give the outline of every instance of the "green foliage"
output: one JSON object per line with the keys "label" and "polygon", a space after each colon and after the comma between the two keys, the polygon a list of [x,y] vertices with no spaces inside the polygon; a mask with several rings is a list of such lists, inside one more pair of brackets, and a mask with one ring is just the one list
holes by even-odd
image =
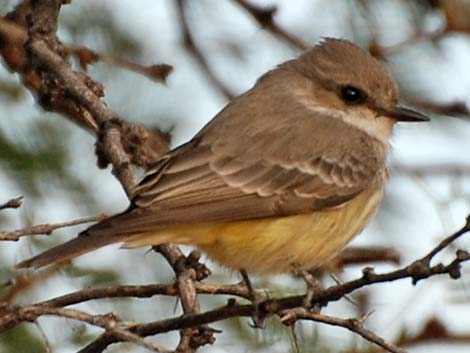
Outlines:
{"label": "green foliage", "polygon": [[33,332],[30,328],[31,324],[22,323],[5,332],[0,335],[0,351],[3,353],[46,353],[46,348],[42,340],[38,337]]}
{"label": "green foliage", "polygon": [[19,142],[18,139],[11,138],[0,131],[0,165],[2,169],[25,195],[36,197],[45,196],[41,187],[46,181],[50,183],[54,181],[62,187],[74,191],[76,195],[81,197],[82,201],[91,202],[91,197],[87,192],[86,185],[69,170],[68,166],[69,162],[68,149],[69,132],[62,124],[51,121],[38,120],[33,122],[26,133],[25,141]]}

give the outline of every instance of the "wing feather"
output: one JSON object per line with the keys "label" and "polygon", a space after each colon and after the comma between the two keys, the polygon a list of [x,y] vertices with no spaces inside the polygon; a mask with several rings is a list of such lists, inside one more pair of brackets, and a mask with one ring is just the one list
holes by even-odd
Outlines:
{"label": "wing feather", "polygon": [[[373,185],[384,170],[386,148],[363,133],[338,120],[314,114],[304,119],[306,111],[302,111],[302,123],[298,125],[280,122],[275,126],[256,126],[259,130],[248,130],[238,126],[241,136],[223,130],[238,128],[228,124],[230,112],[225,111],[225,121],[217,128],[217,118],[189,143],[173,151],[149,170],[134,192],[133,205],[127,212],[112,220],[113,224],[98,225],[103,232],[134,234],[148,231],[171,224],[177,224],[241,220],[298,214],[341,205]],[[300,133],[299,129],[318,130],[317,140]],[[347,140],[338,139],[337,134],[349,135]],[[349,144],[355,142],[356,146],[351,149]],[[251,125],[247,120],[242,124]]]}

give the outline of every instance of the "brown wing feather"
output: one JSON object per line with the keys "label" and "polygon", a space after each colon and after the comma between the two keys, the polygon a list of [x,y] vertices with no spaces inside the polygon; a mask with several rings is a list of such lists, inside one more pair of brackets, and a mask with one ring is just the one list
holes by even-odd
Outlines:
{"label": "brown wing feather", "polygon": [[[174,224],[195,223],[217,221],[231,221],[297,214],[340,205],[372,185],[381,169],[373,148],[369,148],[361,157],[360,161],[346,150],[324,149],[319,153],[301,161],[291,160],[284,164],[277,162],[261,153],[234,156],[224,155],[223,150],[214,151],[213,145],[186,145],[183,150],[170,158],[165,167],[156,168],[148,174],[136,190],[132,209],[108,223],[103,223],[89,230],[101,234],[131,234],[144,232]],[[361,138],[361,131],[355,132]]]}

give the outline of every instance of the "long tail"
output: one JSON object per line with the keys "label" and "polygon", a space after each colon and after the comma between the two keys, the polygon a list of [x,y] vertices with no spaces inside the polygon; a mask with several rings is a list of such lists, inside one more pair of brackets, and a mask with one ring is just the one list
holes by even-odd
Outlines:
{"label": "long tail", "polygon": [[16,269],[30,268],[31,267],[37,268],[46,266],[53,263],[66,261],[89,252],[110,244],[122,241],[130,235],[113,235],[106,231],[112,223],[112,219],[120,216],[121,215],[116,215],[93,226],[81,233],[75,238],[65,243],[52,248],[36,256],[15,265]]}

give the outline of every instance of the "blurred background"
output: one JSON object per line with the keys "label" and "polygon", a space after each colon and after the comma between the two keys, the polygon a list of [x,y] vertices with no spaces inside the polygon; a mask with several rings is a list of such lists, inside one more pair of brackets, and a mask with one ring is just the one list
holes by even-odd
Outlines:
{"label": "blurred background", "polygon": [[[392,143],[391,172],[384,203],[378,216],[352,244],[364,246],[390,246],[398,252],[403,265],[421,257],[443,238],[461,227],[470,208],[470,1],[464,0],[356,0],[248,0],[213,0],[183,1],[171,0],[103,1],[81,0],[62,7],[59,24],[59,39],[74,46],[85,46],[97,52],[144,65],[166,63],[175,67],[165,85],[125,69],[100,61],[88,67],[88,74],[104,85],[107,105],[123,118],[171,133],[173,147],[189,139],[233,97],[250,88],[261,74],[301,52],[300,47],[313,45],[324,37],[337,37],[351,40],[385,61],[400,87],[403,102],[427,111],[432,115],[432,123],[397,126]],[[22,208],[0,210],[0,230],[12,230],[34,224],[62,222],[104,212],[113,213],[126,209],[128,201],[120,185],[109,171],[96,168],[93,136],[63,117],[41,110],[15,74],[0,65],[0,204],[20,195],[25,196]],[[468,352],[470,348],[470,293],[468,268],[464,268],[462,278],[454,282],[447,277],[435,277],[414,286],[407,280],[365,288],[353,294],[350,302],[343,300],[325,309],[325,313],[349,318],[373,311],[366,326],[392,341],[406,343],[410,352]],[[52,297],[85,287],[118,284],[170,283],[174,277],[167,264],[155,253],[146,253],[146,249],[123,251],[111,246],[79,258],[71,265],[14,291],[7,285],[0,286],[0,297],[12,296],[14,302],[27,303]],[[211,325],[223,330],[214,346],[204,347],[200,352],[294,352],[292,332],[272,319],[266,330],[251,329],[248,319],[236,319]],[[343,329],[308,323],[298,323],[297,330],[301,352],[377,352],[368,343]],[[126,318],[143,322],[179,314],[174,298],[155,298],[143,300],[119,299],[88,302],[77,307],[93,313],[115,312]],[[0,242],[0,284],[14,278],[13,264],[75,235],[81,227],[58,230],[51,236],[23,237],[20,242]],[[98,329],[63,319],[42,317],[39,323],[54,353],[76,352],[98,333]],[[24,324],[0,335],[0,352],[42,353],[47,351],[42,335],[34,325]],[[288,276],[254,278],[255,286],[271,289],[273,296],[304,292],[304,282]],[[239,281],[239,276],[208,262],[214,274],[208,280],[214,283],[233,283]],[[343,282],[360,276],[362,265],[343,268],[333,276]],[[226,303],[226,298],[201,297],[203,310]],[[134,344],[109,346],[107,352],[142,352]],[[170,346],[177,342],[178,334],[157,337],[157,342]],[[2,0],[0,7],[2,16],[12,9],[19,1]],[[392,270],[397,264],[373,264],[377,272]],[[463,236],[457,246],[469,249],[469,240]],[[323,277],[326,286],[336,280],[326,273]],[[439,260],[449,259],[454,254],[448,250]]]}

